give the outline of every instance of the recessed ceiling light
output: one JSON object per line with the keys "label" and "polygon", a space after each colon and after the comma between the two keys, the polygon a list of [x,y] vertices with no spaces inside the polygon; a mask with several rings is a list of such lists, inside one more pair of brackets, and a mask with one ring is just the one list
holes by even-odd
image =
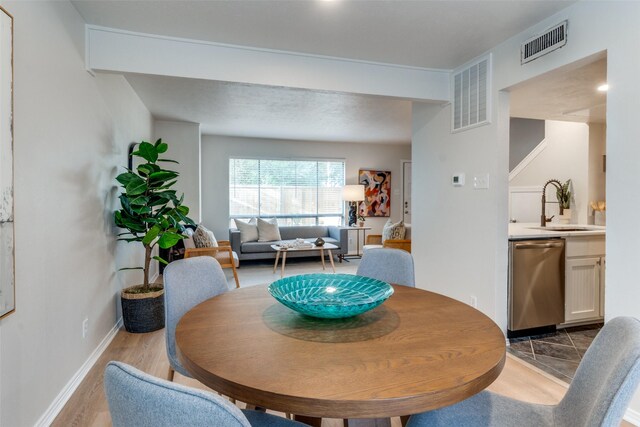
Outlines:
{"label": "recessed ceiling light", "polygon": [[603,84],[599,86],[598,85],[597,90],[601,92],[607,92],[609,87],[608,84]]}

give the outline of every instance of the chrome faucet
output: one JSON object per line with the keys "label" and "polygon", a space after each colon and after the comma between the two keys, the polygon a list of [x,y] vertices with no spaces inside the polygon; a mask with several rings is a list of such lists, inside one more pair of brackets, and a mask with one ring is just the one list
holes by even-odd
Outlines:
{"label": "chrome faucet", "polygon": [[554,216],[547,218],[545,213],[546,197],[546,188],[549,184],[553,184],[557,190],[561,190],[562,184],[559,180],[551,179],[545,183],[542,190],[541,211],[541,227],[546,227],[546,222],[550,222]]}

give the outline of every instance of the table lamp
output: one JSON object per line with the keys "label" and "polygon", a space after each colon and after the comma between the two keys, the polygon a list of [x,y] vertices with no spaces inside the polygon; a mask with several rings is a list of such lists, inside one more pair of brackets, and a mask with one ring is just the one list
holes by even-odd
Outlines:
{"label": "table lamp", "polygon": [[343,188],[343,194],[342,196],[343,200],[349,202],[349,215],[348,226],[354,226],[357,221],[356,211],[358,202],[365,200],[365,192],[364,185],[357,184],[355,185],[345,185]]}

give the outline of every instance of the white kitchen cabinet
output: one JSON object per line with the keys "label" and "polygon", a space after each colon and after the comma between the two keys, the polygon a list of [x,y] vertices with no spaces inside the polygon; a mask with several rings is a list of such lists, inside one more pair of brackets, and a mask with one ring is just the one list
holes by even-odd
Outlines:
{"label": "white kitchen cabinet", "polygon": [[604,276],[605,242],[604,236],[586,236],[582,237],[570,237],[566,238],[565,255],[565,324],[601,320],[604,316]]}

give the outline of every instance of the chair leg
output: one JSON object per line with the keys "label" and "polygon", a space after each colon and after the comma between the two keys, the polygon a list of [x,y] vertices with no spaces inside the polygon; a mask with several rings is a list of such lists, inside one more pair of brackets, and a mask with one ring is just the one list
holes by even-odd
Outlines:
{"label": "chair leg", "polygon": [[236,284],[236,288],[239,288],[240,286],[240,285],[236,269],[235,265],[234,267],[233,265],[232,269],[234,277]]}
{"label": "chair leg", "polygon": [[172,382],[173,382],[175,373],[175,371],[170,365],[168,373],[168,380]]}

